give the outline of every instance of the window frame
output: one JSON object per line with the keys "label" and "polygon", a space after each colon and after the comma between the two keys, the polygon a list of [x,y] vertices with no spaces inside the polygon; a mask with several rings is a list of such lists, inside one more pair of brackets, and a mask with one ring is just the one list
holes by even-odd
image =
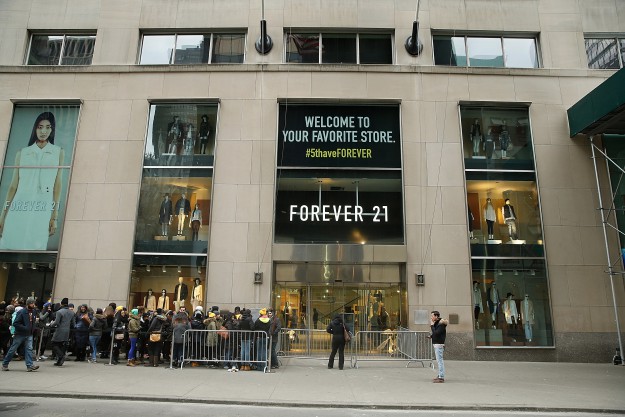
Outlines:
{"label": "window frame", "polygon": [[[620,46],[621,42],[625,43],[625,33],[613,33],[584,33],[584,47],[586,54],[586,68],[590,70],[605,70],[616,71],[625,67],[625,52],[621,53]],[[619,69],[609,68],[592,68],[588,65],[590,65],[588,54],[586,50],[586,40],[608,40],[616,42],[616,46],[617,58],[619,62]]]}
{"label": "window frame", "polygon": [[[93,61],[93,54],[92,57],[92,61],[88,64],[63,64],[64,55],[66,48],[66,42],[68,37],[75,37],[80,36],[93,38],[94,46],[94,52],[95,50],[95,45],[97,38],[97,30],[89,30],[73,31],[64,31],[60,32],[56,31],[51,32],[49,31],[29,31],[29,38],[23,65],[28,66],[85,66],[92,65]],[[30,56],[31,55],[33,39],[36,36],[62,36],[63,38],[58,64],[29,64]]]}
{"label": "window frame", "polygon": [[[452,65],[456,67],[474,68],[503,69],[538,69],[543,68],[541,56],[539,37],[539,33],[530,33],[526,32],[510,33],[474,32],[465,32],[459,33],[448,31],[432,31],[431,35],[432,61],[435,66],[452,66],[443,64],[436,64],[436,54],[434,42],[437,36],[453,38],[463,38],[463,42],[466,56],[466,65]],[[503,67],[477,66],[471,66],[470,53],[468,46],[468,38],[482,38],[499,39],[501,50],[503,63]],[[533,40],[536,57],[536,67],[518,67],[507,66],[507,62],[505,50],[505,39],[524,39]]]}
{"label": "window frame", "polygon": [[[247,30],[243,29],[240,31],[230,29],[226,30],[220,30],[216,29],[211,31],[176,31],[172,32],[154,31],[142,31],[137,56],[136,65],[167,65],[171,66],[180,65],[200,65],[243,64],[246,62],[247,42]],[[208,61],[199,63],[175,63],[176,57],[176,47],[179,36],[187,36],[190,35],[196,35],[205,37],[210,36],[210,44],[208,50]],[[232,63],[234,62],[220,62],[216,64],[212,63],[214,46],[215,35],[240,35],[244,37],[244,42],[242,54],[243,58],[242,62]],[[145,37],[148,36],[173,36],[172,52],[169,63],[147,64],[142,64],[141,61]]]}
{"label": "window frame", "polygon": [[[296,30],[290,29],[284,31],[283,40],[283,63],[289,64],[310,65],[315,65],[311,63],[304,63],[293,61],[288,61],[287,58],[289,41],[289,36],[296,34],[315,36],[319,36],[319,43],[317,65],[396,65],[395,34],[393,30],[371,30],[345,31],[335,30],[315,31],[308,29],[298,29]],[[345,35],[356,34],[356,43],[355,47],[356,63],[332,63],[322,62],[323,52],[323,39],[324,35]],[[360,35],[389,35],[391,62],[386,64],[372,63],[361,63],[360,42]]]}

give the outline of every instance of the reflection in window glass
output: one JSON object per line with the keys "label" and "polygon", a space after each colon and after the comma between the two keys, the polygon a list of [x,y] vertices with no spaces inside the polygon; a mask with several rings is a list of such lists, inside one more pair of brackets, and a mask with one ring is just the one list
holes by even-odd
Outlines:
{"label": "reflection in window glass", "polygon": [[65,43],[61,65],[90,65],[92,61],[95,42],[95,36],[66,36]]}
{"label": "reflection in window glass", "polygon": [[392,55],[392,40],[391,35],[385,34],[359,34],[359,44],[360,64],[393,64]]}
{"label": "reflection in window glass", "polygon": [[142,49],[141,53],[140,64],[145,65],[167,64],[171,63],[174,50],[175,35],[146,35],[143,39]]}
{"label": "reflection in window glass", "polygon": [[504,65],[501,41],[501,38],[478,38],[469,37],[467,40],[467,49],[469,57],[469,65],[473,67],[503,67]]}
{"label": "reflection in window glass", "polygon": [[30,51],[28,61],[28,65],[58,65],[60,62],[64,36],[33,35],[32,37]]}
{"label": "reflection in window glass", "polygon": [[178,35],[176,41],[175,64],[193,64],[208,63],[208,59],[210,44],[210,35]]}
{"label": "reflection in window glass", "polygon": [[356,64],[356,34],[323,34],[322,39],[322,43],[323,47],[322,52],[322,63],[329,63],[352,64]]}
{"label": "reflection in window glass", "polygon": [[553,346],[554,342],[550,308],[549,291],[544,260],[540,259],[472,259],[472,299],[475,342],[477,346]]}
{"label": "reflection in window glass", "polygon": [[618,50],[617,51],[616,39],[585,39],[585,45],[588,62],[588,67],[592,69],[618,69],[619,65]]}
{"label": "reflection in window glass", "polygon": [[434,50],[435,64],[438,65],[461,66],[467,66],[465,43],[465,37],[434,36]]}
{"label": "reflection in window glass", "polygon": [[215,34],[213,48],[212,63],[244,63],[245,37],[243,34]]}
{"label": "reflection in window glass", "polygon": [[538,68],[538,62],[536,48],[536,44],[534,39],[512,38],[504,38],[503,41],[505,57],[505,66],[511,68]]}
{"label": "reflection in window glass", "polygon": [[619,47],[621,59],[621,61],[625,66],[625,38],[623,39],[619,39]]}
{"label": "reflection in window glass", "polygon": [[319,35],[307,34],[288,34],[287,37],[286,62],[303,63],[319,63]]}

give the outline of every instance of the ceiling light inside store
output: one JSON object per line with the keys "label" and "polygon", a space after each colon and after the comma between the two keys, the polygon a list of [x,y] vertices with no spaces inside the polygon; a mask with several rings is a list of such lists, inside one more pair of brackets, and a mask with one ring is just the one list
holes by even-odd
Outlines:
{"label": "ceiling light inside store", "polygon": [[146,265],[146,272],[150,272],[150,265]]}
{"label": "ceiling light inside store", "polygon": [[181,273],[181,266],[179,265],[177,269],[177,272],[180,273]]}
{"label": "ceiling light inside store", "polygon": [[162,267],[162,272],[164,273],[168,272],[166,271],[166,267],[164,264]]}
{"label": "ceiling light inside store", "polygon": [[20,261],[20,263],[18,263],[18,269],[22,270],[23,269],[23,265]]}
{"label": "ceiling light inside store", "polygon": [[48,266],[49,269],[54,269],[54,263],[49,263]]}
{"label": "ceiling light inside store", "polygon": [[2,265],[2,268],[6,270],[7,268],[8,270],[8,265],[5,261]]}
{"label": "ceiling light inside store", "polygon": [[35,263],[31,263],[31,269],[35,270],[37,269],[37,265]]}
{"label": "ceiling light inside store", "polygon": [[513,272],[515,276],[519,276],[517,275],[519,274],[517,270],[514,270]]}
{"label": "ceiling light inside store", "polygon": [[535,276],[536,274],[535,270],[531,269],[533,270],[530,270],[530,275]]}
{"label": "ceiling light inside store", "polygon": [[503,274],[502,270],[498,270],[498,275],[500,276],[504,275]]}
{"label": "ceiling light inside store", "polygon": [[201,267],[198,267],[197,270],[197,274],[200,275],[201,273]]}

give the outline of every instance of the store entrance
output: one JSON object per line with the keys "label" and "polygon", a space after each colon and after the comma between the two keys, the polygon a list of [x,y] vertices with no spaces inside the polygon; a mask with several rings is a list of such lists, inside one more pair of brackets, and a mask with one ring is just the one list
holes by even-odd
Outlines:
{"label": "store entrance", "polygon": [[404,284],[372,283],[351,284],[338,283],[316,284],[307,284],[288,282],[275,282],[273,297],[273,305],[283,322],[283,327],[295,329],[325,329],[336,314],[346,313],[353,316],[353,325],[355,331],[395,329],[399,326],[406,327],[406,293]]}

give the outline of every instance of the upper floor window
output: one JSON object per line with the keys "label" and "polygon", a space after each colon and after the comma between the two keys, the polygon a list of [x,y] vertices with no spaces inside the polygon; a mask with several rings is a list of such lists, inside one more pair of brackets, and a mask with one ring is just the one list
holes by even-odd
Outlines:
{"label": "upper floor window", "polygon": [[539,68],[536,38],[531,37],[485,36],[456,36],[444,35],[433,35],[434,59],[436,65],[509,68]]}
{"label": "upper floor window", "polygon": [[139,63],[143,65],[173,64],[182,65],[214,63],[244,63],[245,33],[205,33],[203,34],[145,34],[143,39]]}
{"label": "upper floor window", "polygon": [[285,33],[286,50],[285,61],[291,63],[334,64],[393,64],[393,48],[392,35],[388,33],[308,33],[300,32],[298,33]]}
{"label": "upper floor window", "polygon": [[32,34],[27,57],[26,65],[90,65],[92,61],[96,37],[95,34],[56,34],[52,35],[38,34]]}
{"label": "upper floor window", "polygon": [[593,69],[618,69],[623,67],[625,62],[625,36],[608,38],[607,37],[599,38],[585,38],[585,46],[588,63],[588,68]]}

